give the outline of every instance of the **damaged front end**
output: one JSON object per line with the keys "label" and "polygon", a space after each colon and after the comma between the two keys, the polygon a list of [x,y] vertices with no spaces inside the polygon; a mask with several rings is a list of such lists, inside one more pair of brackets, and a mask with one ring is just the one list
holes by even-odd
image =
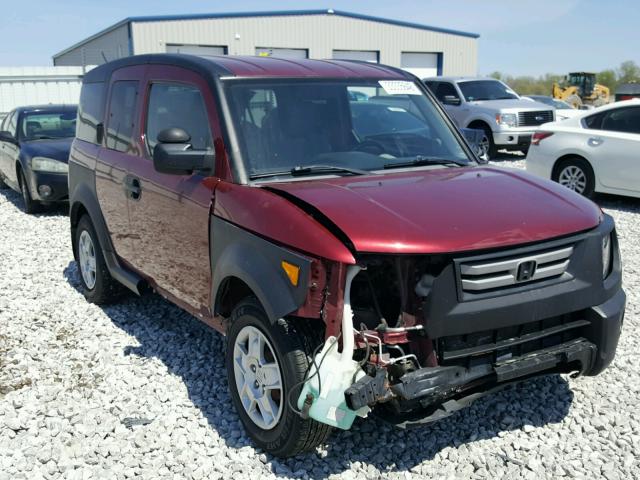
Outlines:
{"label": "damaged front end", "polygon": [[[381,413],[384,418],[400,425],[429,422],[445,417],[479,397],[514,382],[542,374],[574,372],[578,375],[596,375],[613,359],[623,318],[625,301],[620,282],[618,253],[615,253],[612,271],[604,281],[581,259],[597,257],[603,233],[598,230],[557,242],[478,255],[359,255],[357,265],[344,277],[345,293],[344,311],[341,320],[342,362],[330,362],[331,368],[323,368],[323,350],[310,370],[308,386],[299,397],[298,406],[316,420],[348,429],[356,415],[364,416],[371,409]],[[518,281],[518,265],[536,260],[537,273]],[[316,401],[334,398],[333,409],[325,405],[320,415],[313,409]],[[337,335],[329,334],[328,342],[338,351]],[[334,380],[342,378],[337,396]],[[515,271],[513,281],[506,279],[510,270]],[[346,366],[348,374],[342,375],[341,365]]]}

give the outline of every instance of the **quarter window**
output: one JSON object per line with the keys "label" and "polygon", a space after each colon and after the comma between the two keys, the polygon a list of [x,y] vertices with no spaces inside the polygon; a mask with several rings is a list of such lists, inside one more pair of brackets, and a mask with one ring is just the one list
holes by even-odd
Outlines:
{"label": "quarter window", "polygon": [[177,127],[186,131],[191,137],[191,144],[193,149],[198,150],[212,149],[213,145],[209,123],[204,102],[200,90],[194,87],[185,85],[157,83],[151,86],[145,133],[147,143],[151,152],[157,143],[158,134],[164,129]]}
{"label": "quarter window", "polygon": [[97,125],[103,121],[104,110],[104,101],[103,97],[104,89],[104,83],[99,82],[97,83],[90,83],[84,84],[82,88],[78,110],[78,119],[76,135],[78,139],[92,143],[97,144]]}
{"label": "quarter window", "polygon": [[122,152],[126,152],[131,151],[137,93],[138,81],[119,81],[114,83],[112,87],[109,108],[109,118],[106,142],[107,148]]}

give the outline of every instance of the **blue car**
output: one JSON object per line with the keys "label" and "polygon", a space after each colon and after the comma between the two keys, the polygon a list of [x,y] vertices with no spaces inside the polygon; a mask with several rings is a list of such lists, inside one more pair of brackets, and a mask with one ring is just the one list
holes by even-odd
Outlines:
{"label": "blue car", "polygon": [[75,135],[76,125],[77,105],[46,105],[42,106],[20,107],[15,109],[6,116],[0,125],[0,188],[7,186],[22,194],[25,212],[34,213],[45,205],[68,201],[68,159],[71,143]]}

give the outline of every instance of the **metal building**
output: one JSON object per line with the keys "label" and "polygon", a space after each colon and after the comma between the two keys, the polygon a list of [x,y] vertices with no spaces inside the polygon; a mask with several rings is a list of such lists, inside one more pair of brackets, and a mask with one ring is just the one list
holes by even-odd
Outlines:
{"label": "metal building", "polygon": [[467,76],[477,74],[477,34],[329,9],[325,10],[310,10],[138,17],[127,18],[53,56],[54,65],[93,65],[135,54],[170,52],[223,55],[270,55],[287,58],[354,59],[382,63],[407,69],[420,76],[445,75]]}

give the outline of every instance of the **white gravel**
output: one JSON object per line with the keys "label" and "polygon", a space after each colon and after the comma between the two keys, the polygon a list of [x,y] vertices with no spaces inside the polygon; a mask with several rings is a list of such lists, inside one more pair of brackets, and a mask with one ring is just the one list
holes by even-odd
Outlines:
{"label": "white gravel", "polygon": [[[159,297],[127,298],[121,304],[104,309],[87,303],[78,290],[77,274],[72,258],[65,210],[30,217],[21,212],[19,195],[5,189],[0,192],[0,479],[77,478],[235,478],[414,478],[593,478],[622,479],[640,478],[640,342],[638,304],[640,273],[640,201],[615,197],[597,199],[616,220],[622,249],[628,306],[623,335],[614,364],[600,377],[572,379],[557,375],[532,381],[483,399],[446,420],[410,431],[395,430],[374,419],[357,422],[351,431],[334,433],[328,444],[312,454],[282,461],[256,450],[245,435],[228,397],[223,362],[224,339]],[[497,164],[522,167],[522,161],[508,156]]]}

